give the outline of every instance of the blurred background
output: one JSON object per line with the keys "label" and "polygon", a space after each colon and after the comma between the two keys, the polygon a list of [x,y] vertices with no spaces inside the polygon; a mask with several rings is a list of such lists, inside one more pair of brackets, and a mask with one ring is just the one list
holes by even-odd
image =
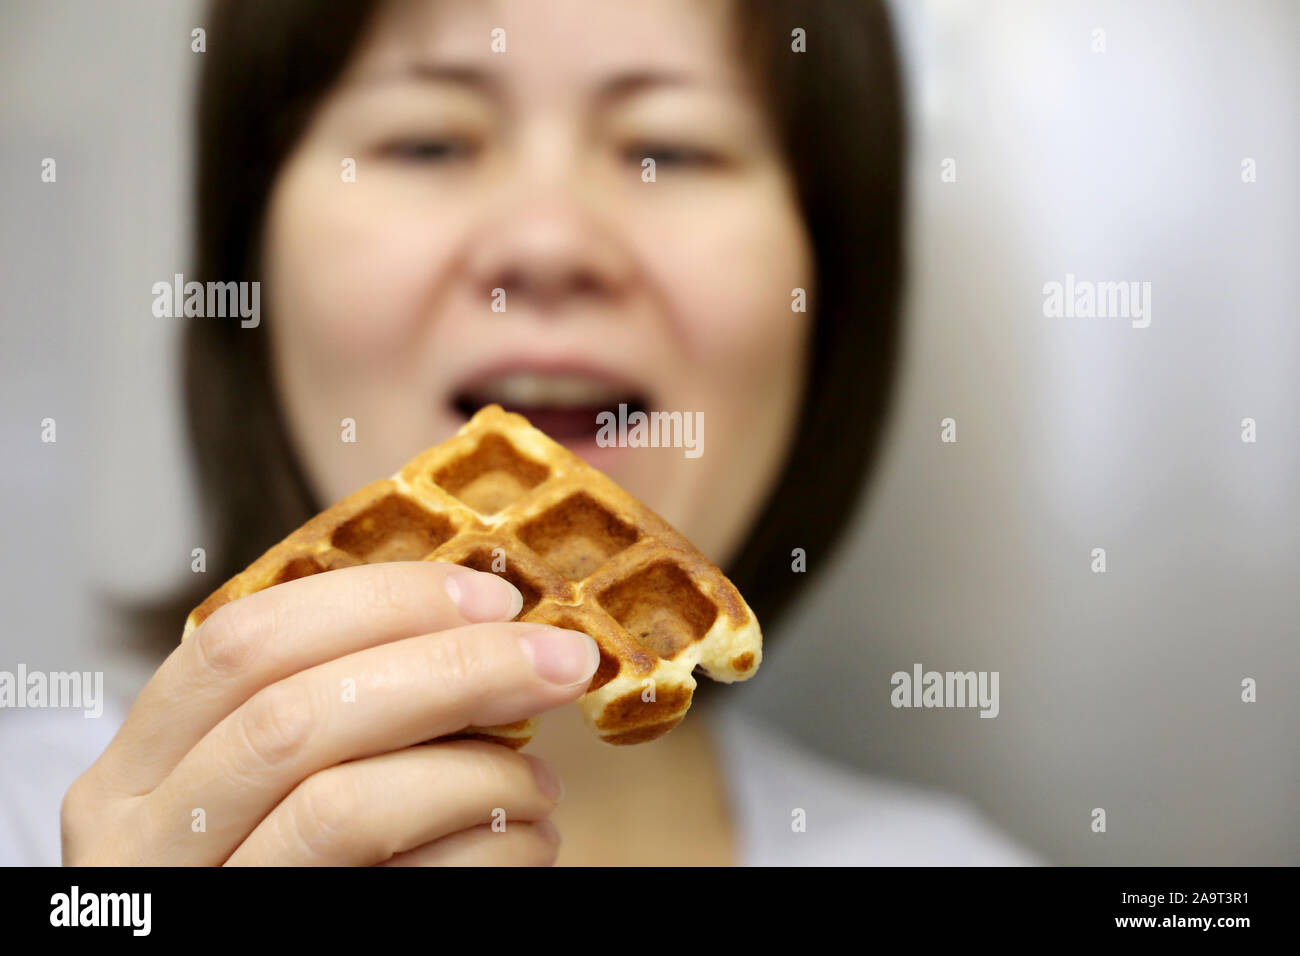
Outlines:
{"label": "blurred background", "polygon": [[[761,678],[732,690],[738,706],[774,720],[807,744],[862,769],[962,794],[1048,862],[1072,864],[1300,864],[1300,321],[1300,207],[1295,166],[1300,150],[1300,4],[1278,2],[898,2],[892,5],[904,55],[912,127],[906,365],[883,464],[846,545],[770,647]],[[200,7],[194,0],[9,0],[0,9],[0,307],[4,613],[0,669],[104,669],[109,690],[131,698],[150,671],[106,644],[107,624],[94,594],[157,595],[186,575],[197,530],[179,423],[175,320],[153,318],[151,285],[189,262],[190,97],[197,61],[188,44]],[[890,675],[920,662],[926,669],[1000,671],[1001,714],[991,721],[970,710],[893,710]],[[1043,316],[1043,285],[1078,280],[1151,282],[1151,323]],[[58,157],[59,188],[38,182],[44,156]],[[1089,831],[1092,808],[1106,808],[1108,833]],[[40,442],[42,419],[56,419],[58,443]],[[940,442],[940,420],[956,420],[958,442]],[[1242,679],[1258,681],[1258,702],[1241,703]],[[1092,573],[1092,549],[1106,548],[1107,573]],[[1258,441],[1240,440],[1245,417],[1257,421]]]}

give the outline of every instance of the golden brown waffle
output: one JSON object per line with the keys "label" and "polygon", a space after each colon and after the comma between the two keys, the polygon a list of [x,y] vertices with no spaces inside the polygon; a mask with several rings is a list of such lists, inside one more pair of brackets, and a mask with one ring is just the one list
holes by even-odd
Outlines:
{"label": "golden brown waffle", "polygon": [[[186,619],[184,638],[221,605],[280,583],[331,569],[385,561],[432,560],[500,573],[521,591],[525,603],[517,619],[579,630],[593,637],[600,649],[600,666],[579,705],[588,723],[603,740],[613,744],[639,744],[668,732],[682,720],[692,701],[696,665],[716,681],[731,682],[752,677],[761,662],[761,631],[751,609],[723,573],[650,509],[518,415],[493,405],[483,408],[453,438],[420,454],[390,479],[373,482],[312,519],[207,598]],[[522,748],[532,737],[537,720],[532,718],[503,726],[467,729],[463,734]]]}

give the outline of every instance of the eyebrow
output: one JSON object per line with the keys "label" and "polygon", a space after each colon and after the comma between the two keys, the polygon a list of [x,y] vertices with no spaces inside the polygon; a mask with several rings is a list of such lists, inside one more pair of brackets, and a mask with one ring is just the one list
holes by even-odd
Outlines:
{"label": "eyebrow", "polygon": [[[424,61],[417,61],[397,70],[366,77],[362,82],[366,86],[414,78],[419,81],[449,83],[499,99],[504,98],[500,79],[492,72],[476,66]],[[655,87],[684,86],[698,85],[698,81],[688,73],[650,69],[623,71],[602,81],[596,92],[596,102],[601,105],[606,105]]]}

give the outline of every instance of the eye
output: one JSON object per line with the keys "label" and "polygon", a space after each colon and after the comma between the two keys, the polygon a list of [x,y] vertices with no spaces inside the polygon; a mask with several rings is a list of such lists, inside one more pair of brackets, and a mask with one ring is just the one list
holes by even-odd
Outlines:
{"label": "eye", "polygon": [[679,167],[692,166],[702,167],[716,165],[721,161],[718,155],[707,150],[684,146],[665,144],[635,144],[626,150],[627,159],[639,167],[645,158],[652,158],[657,166]]}
{"label": "eye", "polygon": [[383,155],[405,162],[416,163],[443,163],[472,156],[475,150],[475,145],[469,141],[449,139],[406,139],[392,142],[380,149]]}

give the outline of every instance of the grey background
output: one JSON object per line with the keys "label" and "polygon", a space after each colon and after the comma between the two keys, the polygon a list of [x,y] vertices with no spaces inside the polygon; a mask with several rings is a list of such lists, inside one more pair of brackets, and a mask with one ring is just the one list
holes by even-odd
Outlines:
{"label": "grey background", "polygon": [[[898,3],[914,128],[906,370],[883,469],[842,553],[809,557],[829,566],[787,630],[771,639],[762,677],[732,691],[742,707],[773,717],[809,744],[861,768],[966,794],[1011,833],[1054,863],[1300,863],[1300,636],[1297,631],[1300,507],[1300,328],[1297,324],[1300,212],[1296,181],[1299,6],[1286,2],[1024,3]],[[0,346],[3,625],[0,669],[107,669],[110,688],[131,696],[150,668],[111,647],[96,593],[159,594],[186,572],[197,531],[176,411],[176,321],[151,317],[149,286],[187,265],[189,130],[197,5],[189,0],[7,2],[0,9]],[[892,709],[888,675],[919,662],[928,669],[1000,671],[1001,716],[987,721],[973,711]],[[1121,319],[1044,319],[1041,286],[1070,272],[1082,279],[1151,281],[1153,324],[1141,331]],[[58,186],[38,181],[42,157],[58,159]],[[1241,678],[1259,680],[1259,702],[1240,703]],[[1089,832],[1091,808],[1107,809],[1109,833]],[[939,421],[957,419],[958,443],[939,443]],[[42,418],[57,419],[58,444],[39,442]],[[1108,573],[1090,572],[1091,548],[1107,548]],[[1257,419],[1259,443],[1242,444],[1239,422]],[[1257,160],[1258,182],[1240,182],[1242,158]],[[958,182],[939,181],[944,157],[957,159]],[[1093,28],[1106,30],[1107,52],[1090,52]]]}

